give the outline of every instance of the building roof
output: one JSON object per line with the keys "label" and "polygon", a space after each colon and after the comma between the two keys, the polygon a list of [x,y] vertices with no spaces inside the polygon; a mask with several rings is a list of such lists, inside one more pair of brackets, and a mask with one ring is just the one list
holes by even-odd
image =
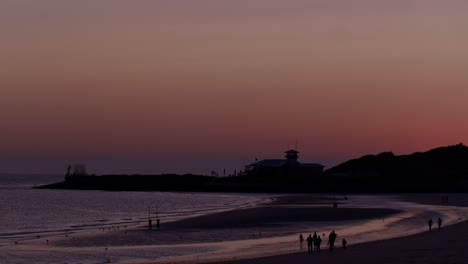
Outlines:
{"label": "building roof", "polygon": [[322,168],[326,166],[323,165],[318,163],[300,163],[300,165],[298,166],[303,167],[322,167]]}
{"label": "building roof", "polygon": [[[253,163],[246,166],[265,167],[281,167],[289,163],[287,159],[265,159],[263,160]],[[320,168],[326,167],[322,165],[317,163],[298,163],[299,167],[322,167]]]}
{"label": "building roof", "polygon": [[251,166],[268,167],[280,167],[285,165],[286,163],[287,165],[287,160],[285,159],[266,159],[253,163],[246,166]]}

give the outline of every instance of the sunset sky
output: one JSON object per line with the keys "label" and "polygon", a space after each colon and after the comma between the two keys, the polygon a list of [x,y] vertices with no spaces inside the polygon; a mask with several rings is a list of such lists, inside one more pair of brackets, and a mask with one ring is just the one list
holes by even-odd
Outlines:
{"label": "sunset sky", "polygon": [[281,158],[285,149],[299,145],[301,161],[322,163],[328,167],[365,154],[392,151],[399,155],[468,141],[468,0],[142,0],[1,0],[0,9],[0,172],[23,172],[64,173],[67,163],[86,162],[91,173],[136,173],[187,172],[204,173],[225,168],[229,171],[237,170],[257,158]]}

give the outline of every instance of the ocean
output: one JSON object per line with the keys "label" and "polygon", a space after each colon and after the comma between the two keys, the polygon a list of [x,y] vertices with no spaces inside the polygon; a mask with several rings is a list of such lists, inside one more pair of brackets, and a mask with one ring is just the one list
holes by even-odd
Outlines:
{"label": "ocean", "polygon": [[[339,207],[356,208],[380,208],[399,209],[400,213],[383,218],[363,219],[348,221],[323,222],[315,221],[286,223],[248,228],[239,228],[192,230],[178,230],[164,229],[155,233],[147,232],[146,227],[149,218],[154,219],[159,218],[162,223],[228,210],[253,207],[270,202],[280,195],[266,194],[177,193],[171,192],[124,192],[33,189],[33,186],[61,181],[64,176],[18,175],[0,175],[0,257],[1,263],[134,263],[196,263],[213,260],[226,260],[238,258],[248,258],[295,252],[305,249],[299,247],[297,242],[299,233],[306,235],[316,231],[324,237],[332,230],[336,230],[340,237],[346,237],[351,245],[360,243],[404,236],[426,231],[428,217],[442,216],[445,226],[468,219],[468,210],[464,207],[425,205],[402,201],[398,195],[349,195],[349,200]],[[139,239],[153,242],[142,244],[134,243]],[[125,228],[125,233],[117,228]],[[224,240],[219,237],[232,238]]]}
{"label": "ocean", "polygon": [[133,226],[146,224],[149,218],[154,219],[158,218],[163,222],[172,221],[204,214],[240,208],[250,207],[270,200],[267,195],[245,194],[187,193],[159,192],[121,192],[70,190],[55,190],[33,189],[34,186],[61,181],[64,176],[30,175],[0,175],[0,244],[7,244],[13,241],[27,240],[39,236],[53,236],[116,226]]}

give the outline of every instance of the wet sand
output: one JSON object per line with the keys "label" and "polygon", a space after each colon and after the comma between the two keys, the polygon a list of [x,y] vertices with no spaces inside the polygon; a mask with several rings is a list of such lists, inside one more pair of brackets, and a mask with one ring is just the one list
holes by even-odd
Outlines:
{"label": "wet sand", "polygon": [[[449,194],[402,194],[398,195],[400,199],[405,201],[414,202],[421,204],[435,205],[454,206],[459,206],[468,207],[468,194],[460,193],[451,193]],[[448,202],[443,202],[442,196],[448,196]]]}
{"label": "wet sand", "polygon": [[296,222],[317,221],[339,221],[361,219],[381,218],[398,212],[397,210],[387,209],[355,208],[291,208],[262,207],[252,209],[232,211],[199,217],[166,224],[159,230],[148,230],[143,226],[136,229],[113,231],[103,231],[89,235],[77,235],[70,239],[61,239],[52,243],[56,246],[61,247],[118,246],[147,245],[167,245],[217,242],[272,237],[280,234],[274,232],[260,233],[256,230],[260,227],[278,227]]}
{"label": "wet sand", "polygon": [[353,246],[352,244],[345,250],[342,249],[340,244],[332,253],[324,248],[320,254],[314,253],[309,255],[305,252],[246,260],[242,260],[229,262],[217,262],[227,264],[269,264],[292,263],[298,264],[307,263],[336,264],[340,263],[381,264],[393,264],[406,263],[425,264],[430,263],[435,264],[464,263],[468,263],[468,248],[466,242],[466,237],[468,237],[468,222],[461,223],[442,228],[441,232],[437,231],[427,232],[421,234],[395,239],[367,243]]}
{"label": "wet sand", "polygon": [[[444,227],[438,232],[437,227],[431,232],[426,232],[410,236],[387,240],[365,243],[356,245],[352,245],[352,239],[348,239],[348,246],[345,251],[341,246],[341,239],[338,238],[337,248],[331,253],[325,246],[320,254],[303,252],[244,260],[224,262],[213,262],[211,263],[236,264],[268,264],[293,263],[297,264],[314,263],[328,264],[349,263],[372,264],[376,263],[383,264],[393,264],[406,263],[423,264],[430,263],[435,264],[468,263],[468,247],[466,243],[466,237],[468,237],[468,220],[460,223]],[[405,201],[417,202],[425,204],[442,204],[441,195],[427,194],[416,194],[414,195],[400,195],[401,199]],[[448,206],[468,206],[468,195],[464,194],[450,194]]]}
{"label": "wet sand", "polygon": [[[54,241],[53,245],[59,247],[96,247],[148,245],[171,245],[218,242],[273,237],[285,234],[273,231],[279,227],[304,222],[335,222],[351,220],[381,218],[398,213],[398,210],[381,208],[341,208],[339,203],[338,208],[333,208],[332,201],[326,197],[312,196],[290,196],[280,197],[270,204],[252,208],[235,210],[217,213],[166,223],[161,223],[161,229],[147,230],[146,225],[138,228],[113,230],[109,231],[105,230],[88,235],[84,234],[75,236],[71,239],[62,239]],[[270,232],[258,232],[261,227],[270,228]],[[347,202],[342,199],[341,204]]]}
{"label": "wet sand", "polygon": [[313,207],[309,206],[305,207],[295,207],[289,206],[285,207],[275,206],[264,206],[256,208],[240,210],[230,211],[217,214],[202,216],[168,224],[168,228],[200,228],[207,229],[230,228],[237,228],[281,225],[281,223],[292,222],[310,222],[315,221],[320,222],[343,221],[360,219],[381,218],[399,212],[398,210],[375,208],[334,208],[330,205]]}
{"label": "wet sand", "polygon": [[[236,255],[228,254],[229,258],[203,258],[214,250],[225,250],[239,245],[238,240],[259,241],[261,245],[265,241],[285,234],[278,230],[287,230],[291,227],[301,230],[304,222],[321,221],[332,223],[339,223],[344,220],[371,219],[380,219],[398,212],[398,210],[382,208],[354,208],[352,200],[338,200],[330,196],[304,195],[282,196],[270,204],[251,208],[224,212],[187,219],[171,223],[162,223],[161,229],[148,231],[145,226],[99,230],[54,238],[46,245],[43,238],[31,243],[7,246],[0,250],[0,258],[7,260],[6,263],[36,263],[103,263],[110,259],[112,263],[208,263],[207,259],[217,260],[222,259],[234,259],[229,262],[210,262],[217,263],[243,264],[284,263],[293,261],[299,264],[312,262],[323,263],[377,263],[381,264],[394,263],[467,263],[468,255],[463,237],[468,234],[468,222],[443,227],[442,231],[427,232],[407,237],[354,245],[352,238],[348,238],[349,245],[346,251],[339,246],[333,253],[325,249],[326,241],[324,239],[322,253],[308,255],[305,250],[299,251],[299,245],[295,239],[299,233],[293,230],[291,234],[296,244],[292,251],[287,251],[280,254],[276,251],[269,251],[262,256],[270,255],[274,256],[241,260],[237,259],[259,256],[257,247],[234,251]],[[436,194],[420,195],[396,195],[406,201],[430,204],[441,200],[441,195]],[[449,195],[449,206],[468,205],[468,194]],[[338,202],[338,208],[333,208],[332,202]],[[261,234],[258,230],[268,230]],[[177,255],[183,258],[172,258]],[[342,238],[338,237],[339,244]]]}

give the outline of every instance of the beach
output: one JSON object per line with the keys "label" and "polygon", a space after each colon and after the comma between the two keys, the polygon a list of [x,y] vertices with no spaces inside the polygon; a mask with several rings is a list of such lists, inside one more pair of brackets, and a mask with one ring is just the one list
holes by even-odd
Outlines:
{"label": "beach", "polygon": [[[209,214],[162,224],[162,228],[149,230],[144,225],[137,228],[112,229],[90,234],[76,235],[71,239],[60,239],[52,243],[57,247],[82,247],[99,246],[103,247],[118,246],[153,245],[188,245],[198,243],[236,241],[271,238],[281,235],[277,230],[297,224],[301,227],[302,223],[311,221],[318,222],[337,222],[349,220],[369,219],[386,217],[399,212],[399,210],[378,208],[334,208],[329,200],[325,200],[321,197],[306,196],[302,197],[296,196],[294,201],[298,203],[286,205],[290,197],[280,197],[272,203],[251,208],[241,209]],[[305,200],[311,201],[313,206],[295,207]]]}
{"label": "beach", "polygon": [[[439,232],[435,222],[432,232],[428,231],[410,236],[366,243],[355,245],[349,244],[345,250],[341,247],[341,239],[337,238],[336,249],[330,252],[326,245],[322,249],[320,253],[314,252],[310,255],[305,251],[298,253],[272,256],[268,257],[244,260],[225,262],[213,262],[211,263],[236,264],[276,264],[292,262],[297,264],[314,262],[327,264],[350,263],[370,264],[376,263],[385,264],[408,263],[421,264],[430,263],[439,264],[460,263],[467,263],[468,259],[468,252],[466,244],[466,238],[468,235],[468,220],[463,222],[448,226],[442,226]],[[405,194],[400,196],[403,200],[427,204],[442,204],[441,195],[433,194]],[[468,206],[468,195],[464,194],[449,194],[449,203],[444,205],[455,206]],[[437,219],[432,219],[436,222]]]}
{"label": "beach", "polygon": [[[438,194],[406,195],[353,195],[348,198],[325,195],[285,195],[276,197],[272,202],[251,207],[206,214],[171,222],[162,222],[160,229],[148,230],[145,224],[134,226],[116,226],[50,238],[46,244],[42,238],[15,245],[0,246],[0,257],[9,260],[5,263],[31,263],[27,260],[35,259],[35,263],[54,263],[58,261],[65,263],[225,263],[239,264],[282,263],[289,261],[300,263],[315,261],[322,263],[374,263],[378,261],[382,263],[461,263],[466,254],[463,250],[463,242],[468,223],[463,221],[467,219],[468,214],[466,208],[458,206],[468,206],[468,196],[463,194],[451,195],[449,204],[442,204]],[[306,244],[300,247],[298,237],[301,232],[305,237],[315,229],[324,238],[321,254],[307,254]],[[445,222],[441,231],[426,232],[426,222],[429,215],[436,223],[438,215],[442,215]],[[330,252],[326,249],[327,237],[331,230],[336,230],[338,235],[336,251]],[[347,250],[341,249],[341,240],[344,236],[349,242]]]}
{"label": "beach", "polygon": [[218,262],[216,263],[245,264],[259,264],[294,263],[298,264],[305,263],[322,263],[327,264],[350,263],[371,264],[375,263],[384,264],[411,263],[417,264],[436,263],[444,264],[455,263],[467,263],[468,259],[468,252],[466,242],[466,238],[468,235],[468,222],[461,223],[442,228],[440,232],[436,230],[411,236],[356,245],[351,245],[344,251],[339,242],[336,249],[331,252],[325,247],[320,254],[315,253],[309,254],[306,252],[253,259],[227,262]]}

